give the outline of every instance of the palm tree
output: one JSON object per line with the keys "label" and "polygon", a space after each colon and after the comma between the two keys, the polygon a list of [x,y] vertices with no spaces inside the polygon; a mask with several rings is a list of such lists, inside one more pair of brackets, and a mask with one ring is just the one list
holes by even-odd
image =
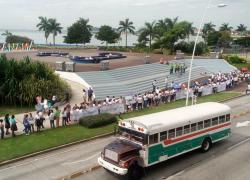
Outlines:
{"label": "palm tree", "polygon": [[131,20],[130,22],[128,18],[126,18],[125,21],[120,21],[119,25],[120,25],[118,28],[118,30],[120,33],[123,32],[125,33],[125,37],[126,43],[125,45],[127,49],[127,36],[128,32],[134,34],[135,26],[134,28],[133,23]]}
{"label": "palm tree", "polygon": [[219,30],[222,31],[232,32],[230,31],[234,28],[230,26],[229,27],[229,23],[223,23],[220,28]]}
{"label": "palm tree", "polygon": [[247,27],[243,24],[241,24],[238,26],[237,27],[236,31],[240,32],[241,34],[241,35],[245,33],[247,31]]}
{"label": "palm tree", "polygon": [[204,35],[207,35],[211,32],[215,31],[215,25],[211,23],[213,22],[208,22],[210,23],[205,23],[203,27],[203,30],[202,31]]}
{"label": "palm tree", "polygon": [[172,19],[168,18],[162,19],[157,22],[155,26],[158,36],[157,38],[161,38],[159,37],[163,36],[163,34],[173,28],[176,23],[177,23],[178,19],[178,17],[176,17]]}
{"label": "palm tree", "polygon": [[55,47],[55,35],[56,37],[59,32],[60,34],[63,28],[59,25],[61,24],[57,22],[56,19],[50,19],[48,20],[49,26],[49,32],[52,33],[53,37],[53,43]]}
{"label": "palm tree", "polygon": [[203,35],[202,36],[204,39],[206,43],[208,36],[208,34],[215,31],[215,25],[211,23],[213,22],[208,22],[210,23],[205,23],[202,30]]}
{"label": "palm tree", "polygon": [[47,40],[50,34],[50,29],[49,20],[45,17],[40,16],[39,19],[40,21],[37,25],[37,26],[39,30],[40,31],[44,31],[45,35],[46,43],[47,45]]}
{"label": "palm tree", "polygon": [[5,36],[7,36],[5,37],[12,36],[12,33],[7,30],[5,30],[5,32],[0,35]]}
{"label": "palm tree", "polygon": [[140,34],[144,34],[150,38],[148,38],[149,44],[149,49],[151,49],[151,43],[156,34],[155,31],[155,21],[151,22],[153,23],[145,22],[145,27],[141,28],[139,31]]}

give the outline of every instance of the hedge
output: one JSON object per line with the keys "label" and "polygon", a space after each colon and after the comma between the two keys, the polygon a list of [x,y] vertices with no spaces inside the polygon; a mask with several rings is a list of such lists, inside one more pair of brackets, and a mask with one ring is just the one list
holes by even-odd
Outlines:
{"label": "hedge", "polygon": [[106,113],[98,115],[84,117],[80,118],[79,124],[85,127],[90,128],[95,128],[111,124],[115,122],[117,122],[117,117],[114,115]]}

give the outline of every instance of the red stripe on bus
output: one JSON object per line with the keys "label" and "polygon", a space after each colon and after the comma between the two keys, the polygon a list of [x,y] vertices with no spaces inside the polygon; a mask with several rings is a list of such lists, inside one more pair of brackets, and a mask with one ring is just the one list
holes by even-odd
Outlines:
{"label": "red stripe on bus", "polygon": [[195,136],[200,135],[204,133],[208,133],[207,132],[222,128],[227,126],[231,125],[231,122],[224,124],[213,127],[208,129],[202,130],[202,131],[191,134],[184,136],[183,136],[179,138],[174,139],[170,139],[164,140],[164,144],[167,145],[177,142],[190,138]]}

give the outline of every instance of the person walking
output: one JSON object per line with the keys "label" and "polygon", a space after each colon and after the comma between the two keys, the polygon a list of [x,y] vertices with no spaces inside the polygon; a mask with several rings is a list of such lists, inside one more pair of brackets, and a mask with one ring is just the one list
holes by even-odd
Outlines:
{"label": "person walking", "polygon": [[35,124],[37,127],[37,131],[38,133],[41,129],[41,123],[42,125],[41,120],[39,116],[39,112],[38,111],[35,117]]}
{"label": "person walking", "polygon": [[55,122],[54,124],[55,116],[55,115],[52,109],[51,110],[50,109],[48,114],[50,122],[50,127],[53,128],[55,128]]}
{"label": "person walking", "polygon": [[13,114],[10,119],[10,125],[12,133],[12,137],[13,137],[17,136],[15,135],[15,131],[17,131],[17,127],[16,122],[17,124],[15,116]]}
{"label": "person walking", "polygon": [[0,119],[0,135],[1,139],[4,139],[4,128],[3,119]]}
{"label": "person walking", "polygon": [[86,90],[85,89],[81,90],[83,91],[82,94],[83,98],[83,102],[86,103]]}
{"label": "person walking", "polygon": [[55,117],[56,123],[56,127],[59,127],[60,111],[57,106],[56,108],[55,106]]}
{"label": "person walking", "polygon": [[158,84],[156,79],[152,82],[153,90],[152,92],[155,92],[157,84]]}
{"label": "person walking", "polygon": [[29,117],[28,118],[30,126],[30,134],[32,131],[32,133],[36,132],[34,130],[34,127],[35,121],[33,116],[32,113],[29,113]]}
{"label": "person walking", "polygon": [[93,93],[93,89],[90,87],[89,86],[88,93],[88,102],[91,102],[92,101]]}
{"label": "person walking", "polygon": [[67,124],[66,125],[67,118],[67,114],[66,107],[65,107],[62,112],[62,126],[66,126]]}
{"label": "person walking", "polygon": [[23,123],[24,127],[24,131],[26,135],[29,135],[30,130],[30,126],[28,116],[28,114],[25,114],[24,116]]}
{"label": "person walking", "polygon": [[169,88],[168,87],[168,76],[166,76],[165,81],[165,89]]}
{"label": "person walking", "polygon": [[9,134],[10,124],[10,119],[9,114],[6,114],[4,120],[5,124],[6,134],[7,136]]}
{"label": "person walking", "polygon": [[66,123],[69,124],[70,124],[71,120],[71,105],[68,103],[66,106]]}

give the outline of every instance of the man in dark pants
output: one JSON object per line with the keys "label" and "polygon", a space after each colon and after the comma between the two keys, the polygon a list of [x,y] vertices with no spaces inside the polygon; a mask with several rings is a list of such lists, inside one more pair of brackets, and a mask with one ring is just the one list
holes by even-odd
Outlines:
{"label": "man in dark pants", "polygon": [[91,87],[89,87],[88,92],[88,101],[91,102],[92,101],[93,91]]}
{"label": "man in dark pants", "polygon": [[0,135],[2,140],[4,137],[4,126],[3,121],[4,120],[0,119]]}

